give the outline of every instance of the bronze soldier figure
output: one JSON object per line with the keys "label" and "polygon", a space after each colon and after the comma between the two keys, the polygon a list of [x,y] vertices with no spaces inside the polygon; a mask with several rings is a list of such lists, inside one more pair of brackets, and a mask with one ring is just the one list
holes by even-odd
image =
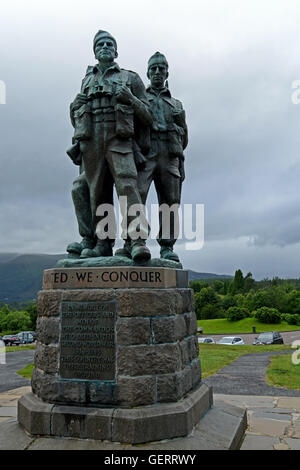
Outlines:
{"label": "bronze soldier figure", "polygon": [[[168,62],[163,54],[157,52],[149,58],[147,75],[150,80],[150,86],[146,89],[154,119],[151,130],[151,148],[144,168],[138,173],[138,186],[142,201],[145,205],[151,182],[154,181],[159,205],[167,204],[169,208],[173,206],[175,210],[170,213],[169,226],[169,234],[163,233],[163,215],[160,211],[160,228],[158,238],[161,258],[179,262],[179,256],[172,250],[176,240],[176,222],[178,218],[178,207],[180,203],[182,183],[184,179],[184,157],[183,152],[188,143],[188,134],[184,110],[181,102],[171,96],[170,91],[166,85],[168,76]],[[119,255],[130,257],[130,240],[126,240],[124,247],[115,253]]]}
{"label": "bronze soldier figure", "polygon": [[[113,202],[113,184],[115,184],[118,197],[127,196],[127,212],[121,215],[126,218],[131,257],[136,261],[149,259],[151,255],[145,244],[147,233],[146,223],[140,225],[140,237],[135,239],[130,230],[130,223],[134,218],[127,213],[132,204],[143,204],[138,190],[136,162],[142,160],[149,150],[150,145],[149,134],[152,117],[144,86],[138,74],[120,68],[114,60],[118,57],[116,40],[108,32],[99,30],[94,39],[94,52],[98,62],[94,67],[89,66],[82,82],[81,91],[71,105],[71,120],[75,129],[73,146],[68,152],[74,162],[81,165],[81,175],[75,180],[72,193],[80,232],[83,237],[82,243],[69,245],[68,252],[79,253],[82,258],[112,255],[113,238],[102,239],[101,234],[97,233],[97,226],[102,217],[96,213],[101,204]],[[92,231],[90,227],[90,216],[92,220]]]}

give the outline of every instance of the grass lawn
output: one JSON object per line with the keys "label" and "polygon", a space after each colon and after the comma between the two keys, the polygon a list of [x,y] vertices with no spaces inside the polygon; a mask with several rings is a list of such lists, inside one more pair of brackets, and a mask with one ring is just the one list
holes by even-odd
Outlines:
{"label": "grass lawn", "polygon": [[290,389],[300,389],[300,364],[293,364],[291,355],[287,354],[282,356],[275,356],[271,357],[271,363],[267,370],[266,378],[269,385],[273,386],[277,386],[284,387]]}
{"label": "grass lawn", "polygon": [[252,326],[256,326],[256,332],[259,333],[266,331],[289,331],[300,330],[300,327],[296,325],[290,325],[286,322],[282,322],[278,324],[268,324],[262,323],[253,317],[249,317],[236,322],[232,322],[226,319],[198,320],[198,327],[203,327],[203,335],[216,334],[233,334],[252,333]]}
{"label": "grass lawn", "polygon": [[259,347],[255,346],[230,346],[214,344],[203,344],[199,343],[199,355],[201,359],[202,373],[202,377],[204,378],[214,374],[219,371],[222,367],[227,366],[239,357],[245,354],[263,352],[271,352],[291,349],[290,345],[282,345],[260,346]]}
{"label": "grass lawn", "polygon": [[18,346],[6,346],[5,348],[6,352],[13,352],[18,351],[31,349],[34,350],[36,349],[36,345],[32,344],[28,345]]}
{"label": "grass lawn", "polygon": [[[205,378],[218,372],[223,367],[227,366],[242,355],[260,352],[270,352],[287,350],[291,349],[289,345],[260,346],[259,349],[255,346],[231,346],[211,344],[199,344],[199,355],[201,359],[202,377]],[[293,389],[300,389],[300,365],[293,365],[291,359],[291,355],[287,354],[282,356],[275,356],[271,357],[271,364],[267,371],[267,382],[272,386],[281,386]],[[34,364],[30,364],[16,373],[26,378],[31,379]]]}
{"label": "grass lawn", "polygon": [[31,379],[32,373],[34,366],[34,364],[29,364],[24,368],[16,372],[20,375],[28,379]]}

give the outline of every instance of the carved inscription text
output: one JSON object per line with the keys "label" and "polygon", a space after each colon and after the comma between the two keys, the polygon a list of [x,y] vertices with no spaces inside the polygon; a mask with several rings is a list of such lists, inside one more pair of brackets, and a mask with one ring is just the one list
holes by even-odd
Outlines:
{"label": "carved inscription text", "polygon": [[114,380],[115,376],[115,327],[116,305],[115,301],[68,302],[64,301],[62,304],[60,337],[60,377],[66,379],[99,380]]}

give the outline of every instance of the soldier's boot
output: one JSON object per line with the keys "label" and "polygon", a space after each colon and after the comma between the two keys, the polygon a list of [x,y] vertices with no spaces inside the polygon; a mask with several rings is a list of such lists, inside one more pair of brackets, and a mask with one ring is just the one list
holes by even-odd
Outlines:
{"label": "soldier's boot", "polygon": [[123,248],[121,248],[115,251],[114,256],[126,257],[127,258],[131,259],[131,241],[127,239],[126,239],[124,243],[124,244]]}
{"label": "soldier's boot", "polygon": [[67,247],[67,252],[69,253],[69,257],[74,258],[78,258],[81,254],[84,249],[92,249],[94,248],[96,244],[96,240],[94,238],[84,237],[80,243],[76,242],[70,243]]}
{"label": "soldier's boot", "polygon": [[105,257],[109,256],[113,256],[112,245],[110,241],[106,240],[98,240],[96,246],[92,249],[84,249],[81,254],[79,258],[85,258],[100,257],[105,256]]}
{"label": "soldier's boot", "polygon": [[144,240],[134,240],[136,241],[132,241],[131,248],[131,255],[132,259],[136,262],[142,262],[147,261],[151,259],[151,254],[149,249],[147,248]]}
{"label": "soldier's boot", "polygon": [[173,247],[165,245],[162,245],[161,247],[160,254],[160,258],[177,262],[180,262],[178,255],[173,251]]}

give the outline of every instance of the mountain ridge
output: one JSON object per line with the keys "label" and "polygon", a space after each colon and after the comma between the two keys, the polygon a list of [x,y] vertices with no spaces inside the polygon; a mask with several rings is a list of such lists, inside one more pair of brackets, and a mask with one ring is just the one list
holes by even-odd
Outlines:
{"label": "mountain ridge", "polygon": [[[66,254],[31,254],[9,253],[0,253],[0,302],[10,303],[15,302],[22,302],[36,299],[37,293],[42,287],[42,275],[44,270],[54,268],[58,260],[66,257]],[[232,279],[232,276],[209,273],[200,273],[189,269],[189,280],[206,279]]]}

